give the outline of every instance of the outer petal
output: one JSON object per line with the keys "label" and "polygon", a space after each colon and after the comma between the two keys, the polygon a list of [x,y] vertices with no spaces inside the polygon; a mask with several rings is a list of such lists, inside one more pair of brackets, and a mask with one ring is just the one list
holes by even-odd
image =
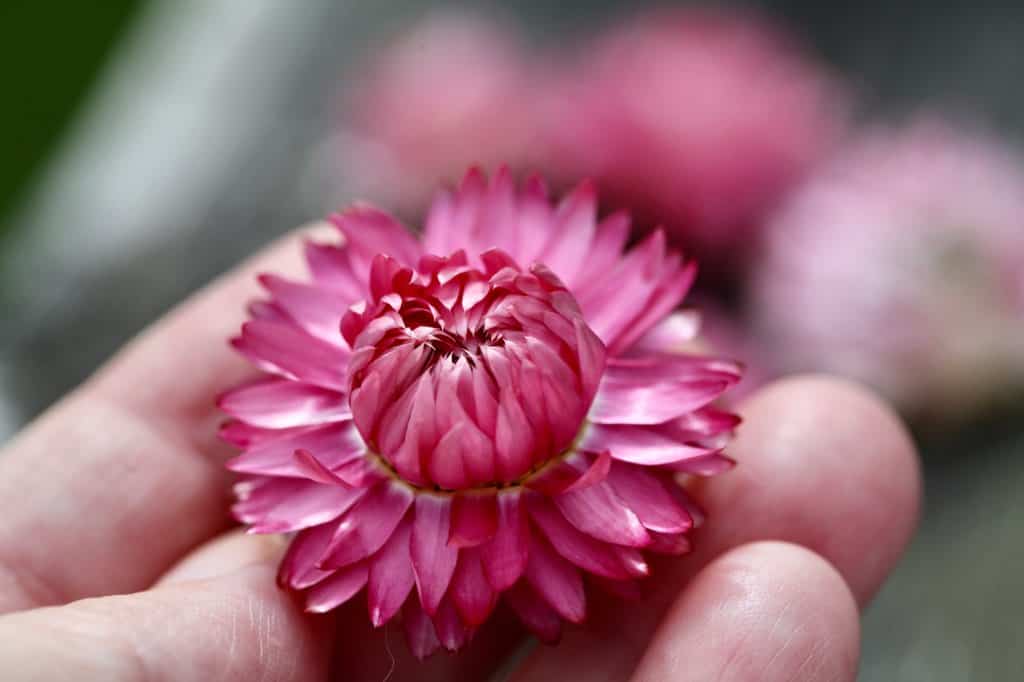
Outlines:
{"label": "outer petal", "polygon": [[294,378],[319,386],[341,391],[346,390],[345,371],[350,354],[343,349],[311,336],[293,325],[258,318],[243,325],[241,336],[232,340],[232,345],[240,352],[266,371]]}
{"label": "outer petal", "polygon": [[365,562],[358,562],[333,572],[331,576],[313,587],[306,595],[306,612],[323,613],[329,611],[346,602],[362,589],[367,580],[368,571]]}
{"label": "outer petal", "polygon": [[299,532],[292,541],[280,565],[278,573],[278,583],[282,586],[289,586],[295,589],[304,589],[322,580],[332,574],[332,571],[323,571],[315,566],[323,556],[336,529],[336,524],[328,523]]}
{"label": "outer petal", "polygon": [[422,493],[416,496],[415,516],[412,533],[411,548],[412,565],[422,605],[428,614],[435,614],[446,591],[455,569],[458,557],[458,549],[449,545],[451,502],[450,496],[436,496]]}
{"label": "outer petal", "polygon": [[239,500],[232,508],[234,515],[244,523],[251,524],[250,533],[284,533],[320,525],[336,519],[360,499],[365,491],[320,484],[302,479],[271,478],[254,482],[243,481],[235,486]]}
{"label": "outer petal", "polygon": [[296,429],[278,432],[277,438],[265,437],[247,451],[228,461],[227,467],[236,472],[277,476],[301,477],[306,475],[297,467],[294,455],[296,451],[305,450],[315,455],[317,459],[330,469],[335,469],[364,456],[365,446],[351,421],[303,429]]}
{"label": "outer petal", "polygon": [[611,468],[608,479],[616,493],[637,516],[646,529],[663,533],[680,533],[688,530],[693,526],[693,521],[684,507],[678,504],[675,497],[665,487],[677,485],[674,480],[657,475],[637,466],[616,462]]}
{"label": "outer petal", "polygon": [[531,587],[557,612],[565,619],[575,623],[583,622],[586,610],[583,583],[579,572],[570,563],[553,552],[544,540],[535,538],[531,544],[530,557],[525,576]]}
{"label": "outer petal", "polygon": [[434,626],[439,640],[442,646],[449,651],[454,652],[459,650],[468,642],[472,635],[472,631],[462,622],[451,598],[446,596],[439,606],[433,618]]}
{"label": "outer petal", "polygon": [[218,399],[218,407],[225,412],[254,426],[275,429],[312,425],[349,419],[351,415],[344,395],[338,392],[285,379],[269,378],[239,387],[224,394]]}
{"label": "outer petal", "polygon": [[553,609],[524,582],[520,582],[503,594],[506,602],[516,613],[525,625],[543,642],[549,644],[554,644],[558,642],[561,636],[561,630],[562,620],[558,613]]}
{"label": "outer petal", "polygon": [[398,611],[406,600],[414,582],[409,546],[410,546],[411,521],[407,519],[401,523],[381,550],[371,558],[368,583],[368,604],[370,619],[374,626],[378,627],[389,621]]}
{"label": "outer petal", "polygon": [[638,518],[630,509],[626,507],[607,482],[602,482],[593,486],[565,493],[554,498],[555,503],[570,523],[583,532],[600,540],[625,546],[642,547],[649,541],[649,536]]}
{"label": "outer petal", "polygon": [[462,620],[467,626],[474,627],[481,625],[487,620],[497,602],[497,594],[485,577],[478,548],[467,548],[460,552],[458,564],[452,579],[449,593]]}
{"label": "outer petal", "polygon": [[403,616],[402,620],[407,640],[411,650],[415,657],[422,660],[438,650],[441,645],[432,622],[429,617],[423,610],[417,599],[409,599],[403,609]]}
{"label": "outer petal", "polygon": [[605,449],[610,451],[614,459],[646,466],[653,466],[684,462],[705,457],[716,452],[716,449],[698,444],[680,442],[664,431],[656,427],[593,424],[588,429],[581,442],[581,447],[594,450]]}
{"label": "outer petal", "polygon": [[341,521],[325,556],[321,561],[321,568],[338,568],[368,557],[382,547],[395,530],[413,500],[413,494],[406,486],[386,480],[370,489],[355,507],[349,510]]}
{"label": "outer petal", "polygon": [[498,506],[498,521],[496,534],[491,541],[482,546],[481,551],[485,575],[493,588],[499,592],[506,590],[514,584],[526,570],[531,546],[529,529],[521,496],[518,491],[500,491],[497,496]]}
{"label": "outer petal", "polygon": [[449,544],[460,548],[480,545],[494,537],[498,527],[498,515],[496,494],[490,493],[475,493],[469,492],[455,497],[452,510]]}

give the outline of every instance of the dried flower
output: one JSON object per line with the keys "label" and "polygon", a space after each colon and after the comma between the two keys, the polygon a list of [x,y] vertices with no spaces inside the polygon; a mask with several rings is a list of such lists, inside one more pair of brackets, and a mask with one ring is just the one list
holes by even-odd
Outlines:
{"label": "dried flower", "polygon": [[449,10],[432,13],[378,52],[348,87],[341,124],[340,148],[341,174],[350,191],[414,210],[424,207],[438,183],[457,181],[468,167],[476,164],[492,171],[504,163],[521,170],[537,162],[537,111],[530,63],[521,39],[507,22],[500,22],[481,13]]}
{"label": "dried flower", "polygon": [[386,213],[361,205],[331,218],[345,239],[340,245],[308,244],[312,284],[263,277],[270,300],[255,304],[235,347],[272,376],[226,393],[220,406],[234,417],[223,436],[246,450],[228,465],[247,476],[238,486],[237,517],[256,532],[297,533],[281,566],[280,583],[304,593],[307,610],[332,610],[366,587],[370,619],[378,627],[400,612],[415,655],[460,648],[502,599],[545,641],[557,640],[563,619],[579,623],[585,616],[584,576],[616,592],[628,591],[649,569],[641,550],[672,554],[689,551],[687,533],[702,517],[676,480],[677,474],[714,475],[731,467],[721,448],[739,419],[710,405],[741,374],[735,363],[676,352],[695,331],[690,319],[672,313],[691,285],[696,267],[667,249],[659,232],[623,254],[630,221],[621,213],[597,222],[594,188],[585,183],[554,207],[536,178],[519,191],[504,169],[490,184],[478,170],[468,174],[457,191],[437,195],[420,242]]}
{"label": "dried flower", "polygon": [[576,66],[567,71],[552,141],[554,158],[565,176],[597,178],[602,191],[652,225],[665,224],[678,244],[697,250],[715,265],[734,264],[750,251],[751,237],[770,208],[832,144],[842,127],[843,99],[836,84],[823,69],[805,56],[781,29],[755,15],[700,7],[650,12],[613,29],[582,53]]}
{"label": "dried flower", "polygon": [[958,128],[934,118],[923,118],[903,128],[866,131],[793,197],[770,226],[768,247],[750,290],[762,336],[785,368],[826,370],[852,376],[878,388],[909,412],[933,416],[969,415],[986,404],[1008,384],[1024,379],[1024,193],[1024,161],[999,142]]}

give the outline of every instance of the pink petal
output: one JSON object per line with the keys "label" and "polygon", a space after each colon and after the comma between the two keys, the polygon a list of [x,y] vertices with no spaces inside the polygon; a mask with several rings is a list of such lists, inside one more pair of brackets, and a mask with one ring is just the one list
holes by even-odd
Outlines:
{"label": "pink petal", "polygon": [[386,481],[369,490],[357,504],[341,520],[326,554],[320,563],[320,568],[339,568],[370,556],[384,545],[395,530],[413,500],[413,494],[405,485]]}
{"label": "pink petal", "polygon": [[627,424],[646,425],[663,423],[707,405],[721,395],[735,380],[722,376],[706,376],[672,380],[668,379],[654,380],[641,376],[632,368],[618,368],[608,367],[597,393],[589,417],[593,422],[601,424]]}
{"label": "pink petal", "polygon": [[651,534],[651,542],[646,549],[649,551],[660,554],[676,556],[683,555],[691,551],[691,543],[685,534],[664,534],[653,532]]}
{"label": "pink petal", "polygon": [[716,451],[714,449],[695,444],[682,443],[670,437],[656,427],[592,424],[588,429],[579,446],[591,450],[609,450],[614,459],[646,466],[663,465],[703,457]]}
{"label": "pink petal", "polygon": [[648,575],[648,569],[639,552],[602,542],[579,531],[567,521],[558,509],[547,499],[540,496],[531,496],[528,507],[531,516],[536,524],[543,532],[556,552],[577,566],[591,573],[614,579],[624,580]]}
{"label": "pink petal", "polygon": [[306,476],[305,472],[300,470],[294,457],[295,451],[304,450],[315,455],[318,460],[331,470],[357,459],[364,459],[365,445],[351,421],[303,429],[297,429],[279,432],[279,437],[264,437],[246,452],[228,461],[226,467],[236,472],[280,476]]}
{"label": "pink petal", "polygon": [[322,580],[334,572],[324,571],[315,567],[324,554],[336,529],[336,524],[328,523],[300,531],[291,542],[281,562],[278,573],[278,583],[282,586],[289,586],[295,589],[304,589]]}
{"label": "pink petal", "polygon": [[461,548],[480,545],[494,537],[498,524],[497,497],[492,493],[475,493],[469,492],[455,496],[453,505],[450,532],[448,541],[451,546]]}
{"label": "pink petal", "polygon": [[485,574],[492,587],[497,591],[502,592],[512,586],[524,572],[528,561],[530,546],[529,528],[526,517],[526,511],[521,502],[521,494],[517,491],[502,491],[497,494],[498,517],[497,530],[493,540],[481,546],[481,555]]}
{"label": "pink petal", "polygon": [[351,415],[344,395],[334,391],[285,379],[269,378],[245,385],[223,394],[218,401],[218,407],[229,414],[252,425],[275,429],[312,425],[349,419]]}
{"label": "pink petal", "polygon": [[438,650],[440,645],[433,623],[423,610],[418,600],[409,598],[403,609],[402,621],[408,643],[411,651],[417,659],[423,660]]}
{"label": "pink petal", "polygon": [[579,357],[582,388],[585,403],[589,404],[596,394],[599,388],[601,377],[605,369],[606,348],[597,335],[578,317],[575,322],[575,330]]}
{"label": "pink petal", "polygon": [[521,581],[503,594],[505,602],[514,610],[522,622],[543,642],[547,644],[556,644],[561,636],[561,628],[562,620],[558,613],[554,610],[529,587],[526,583]]}
{"label": "pink petal", "polygon": [[611,458],[609,453],[596,454],[578,451],[546,465],[539,471],[527,478],[524,484],[527,488],[538,491],[548,496],[552,497],[570,490],[580,489],[600,482],[607,473]]}
{"label": "pink petal", "polygon": [[678,485],[669,477],[657,475],[637,466],[616,462],[610,470],[608,479],[617,494],[622,500],[637,516],[646,529],[663,533],[675,533],[687,531],[692,527],[693,522],[685,508],[676,503],[676,498],[665,488]]}
{"label": "pink petal", "polygon": [[368,293],[366,280],[358,278],[352,267],[347,250],[343,247],[307,241],[304,245],[304,249],[306,260],[314,280],[320,285],[336,291],[338,295],[352,302],[364,299]]}
{"label": "pink petal", "polygon": [[329,577],[316,585],[306,593],[306,611],[314,613],[325,613],[346,602],[358,593],[367,582],[368,571],[365,562],[359,562],[337,570]]}
{"label": "pink petal", "polygon": [[453,652],[460,650],[471,638],[472,632],[461,620],[451,598],[446,596],[442,601],[433,617],[434,627],[441,645],[448,651]]}
{"label": "pink petal", "polygon": [[314,337],[292,325],[267,320],[255,319],[243,325],[242,335],[232,340],[232,345],[265,371],[282,374],[287,377],[293,377],[311,384],[340,391],[347,390],[345,371],[350,354],[345,350]]}
{"label": "pink petal", "polygon": [[607,482],[602,482],[593,486],[560,495],[553,500],[571,524],[583,532],[600,540],[625,546],[642,547],[650,540],[648,534],[635,514],[626,507]]}
{"label": "pink petal", "polygon": [[320,286],[293,282],[273,275],[262,275],[259,280],[272,296],[276,305],[282,310],[300,327],[313,336],[332,344],[347,347],[339,329],[341,319],[350,306],[357,299],[341,296],[336,292]]}
{"label": "pink petal", "polygon": [[700,328],[700,314],[693,310],[682,310],[669,315],[650,329],[629,348],[630,353],[677,353],[685,351],[693,342],[696,338]]}
{"label": "pink petal", "polygon": [[575,623],[581,623],[585,617],[585,598],[582,579],[577,569],[570,563],[553,552],[542,539],[534,538],[531,544],[530,556],[525,575],[530,585],[549,605],[565,619]]}
{"label": "pink petal", "polygon": [[614,342],[609,344],[610,353],[620,354],[631,346],[659,321],[680,304],[691,287],[696,277],[697,270],[695,262],[691,261],[665,276],[643,305],[639,306],[640,313],[625,326]]}
{"label": "pink petal", "polygon": [[359,500],[364,491],[317,483],[300,479],[274,478],[264,480],[252,485],[244,483],[235,487],[240,500],[231,508],[238,521],[251,524],[250,533],[284,533],[320,525],[337,518]]}
{"label": "pink petal", "polygon": [[409,594],[414,582],[410,553],[411,522],[407,519],[401,523],[381,550],[369,560],[370,564],[368,584],[368,604],[370,619],[374,626],[378,627],[389,621],[399,610]]}
{"label": "pink petal", "polygon": [[373,258],[380,254],[386,254],[406,266],[416,266],[423,252],[419,243],[408,230],[390,215],[373,207],[363,204],[357,204],[342,213],[330,216],[330,221],[336,225],[346,238],[345,249],[349,251],[353,268],[360,279],[368,274],[370,264]]}
{"label": "pink petal", "polygon": [[449,496],[438,496],[422,493],[417,495],[411,543],[412,564],[421,601],[428,614],[435,614],[447,589],[457,563],[459,550],[448,544],[450,529],[451,499]]}
{"label": "pink petal", "polygon": [[674,471],[701,476],[714,476],[730,470],[736,465],[735,461],[730,458],[716,452],[703,456],[667,463],[666,467]]}
{"label": "pink petal", "polygon": [[478,548],[466,548],[460,552],[458,564],[452,579],[449,593],[463,622],[470,627],[482,625],[488,618],[497,603],[497,594],[492,588],[485,577]]}
{"label": "pink petal", "polygon": [[549,235],[549,240],[538,259],[543,262],[571,286],[586,262],[579,256],[588,249],[594,236],[596,221],[596,190],[593,182],[585,181],[577,186],[570,194],[563,199],[556,212],[553,228]]}

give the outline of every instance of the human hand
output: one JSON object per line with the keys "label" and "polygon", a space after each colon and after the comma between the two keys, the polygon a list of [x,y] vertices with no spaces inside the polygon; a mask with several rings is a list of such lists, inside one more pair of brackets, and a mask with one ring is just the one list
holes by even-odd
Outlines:
{"label": "human hand", "polygon": [[[273,582],[283,542],[229,530],[230,478],[221,465],[230,450],[217,440],[213,395],[253,372],[224,342],[241,324],[243,302],[255,295],[254,272],[300,270],[300,250],[292,236],[185,303],[141,336],[85,384],[28,427],[0,456],[0,614],[0,671],[4,680],[324,680],[475,680],[491,676],[525,640],[513,619],[497,615],[459,656],[440,654],[421,664],[410,657],[398,632],[373,631],[357,599],[332,616],[310,616]],[[693,535],[697,550],[687,557],[652,561],[652,576],[641,601],[615,601],[593,594],[587,625],[567,631],[559,647],[538,647],[505,668],[517,682],[557,680],[748,680],[797,682],[854,680],[858,655],[858,612],[891,570],[914,528],[919,500],[919,477],[913,447],[895,416],[862,389],[828,378],[794,378],[763,389],[740,409],[746,420],[729,452],[741,466],[695,490],[712,521]]]}

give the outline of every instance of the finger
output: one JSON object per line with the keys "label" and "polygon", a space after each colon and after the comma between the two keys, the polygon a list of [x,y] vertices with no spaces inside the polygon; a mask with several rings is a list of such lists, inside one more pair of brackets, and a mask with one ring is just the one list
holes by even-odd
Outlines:
{"label": "finger", "polygon": [[112,682],[131,682],[158,679],[181,680],[326,680],[328,652],[332,635],[329,619],[309,616],[285,593],[276,588],[273,578],[277,553],[268,550],[265,539],[249,537],[241,541],[230,537],[228,549],[219,542],[198,551],[192,562],[216,573],[216,577],[168,584],[149,591],[134,594],[83,600],[66,605],[0,616],[0,664],[7,680],[104,680]]}
{"label": "finger", "polygon": [[803,377],[777,382],[752,397],[742,410],[745,421],[730,452],[740,463],[730,474],[710,480],[696,492],[708,514],[707,524],[693,534],[697,549],[691,556],[652,562],[652,576],[641,601],[628,607],[596,597],[590,602],[586,627],[566,633],[559,647],[537,649],[531,667],[538,680],[559,680],[571,664],[581,680],[623,680],[639,658],[667,607],[690,578],[706,563],[730,548],[755,540],[778,539],[809,547],[834,564],[861,603],[870,598],[895,563],[909,539],[916,522],[921,487],[914,448],[899,421],[886,407],[857,385],[827,378]]}
{"label": "finger", "polygon": [[859,647],[859,618],[856,602],[842,577],[821,557],[794,544],[763,542],[737,547],[705,567],[672,605],[632,677],[633,682],[668,682],[674,680],[714,680],[721,682],[852,682],[856,678]]}
{"label": "finger", "polygon": [[213,405],[214,395],[252,371],[225,343],[242,321],[245,301],[258,293],[253,274],[259,270],[296,271],[300,269],[299,239],[293,235],[190,299],[140,336],[91,379],[26,429],[0,456],[0,497],[4,522],[0,527],[0,612],[59,603],[87,596],[133,591],[149,586],[177,557],[229,525],[227,478],[221,467],[215,432],[219,417]]}

